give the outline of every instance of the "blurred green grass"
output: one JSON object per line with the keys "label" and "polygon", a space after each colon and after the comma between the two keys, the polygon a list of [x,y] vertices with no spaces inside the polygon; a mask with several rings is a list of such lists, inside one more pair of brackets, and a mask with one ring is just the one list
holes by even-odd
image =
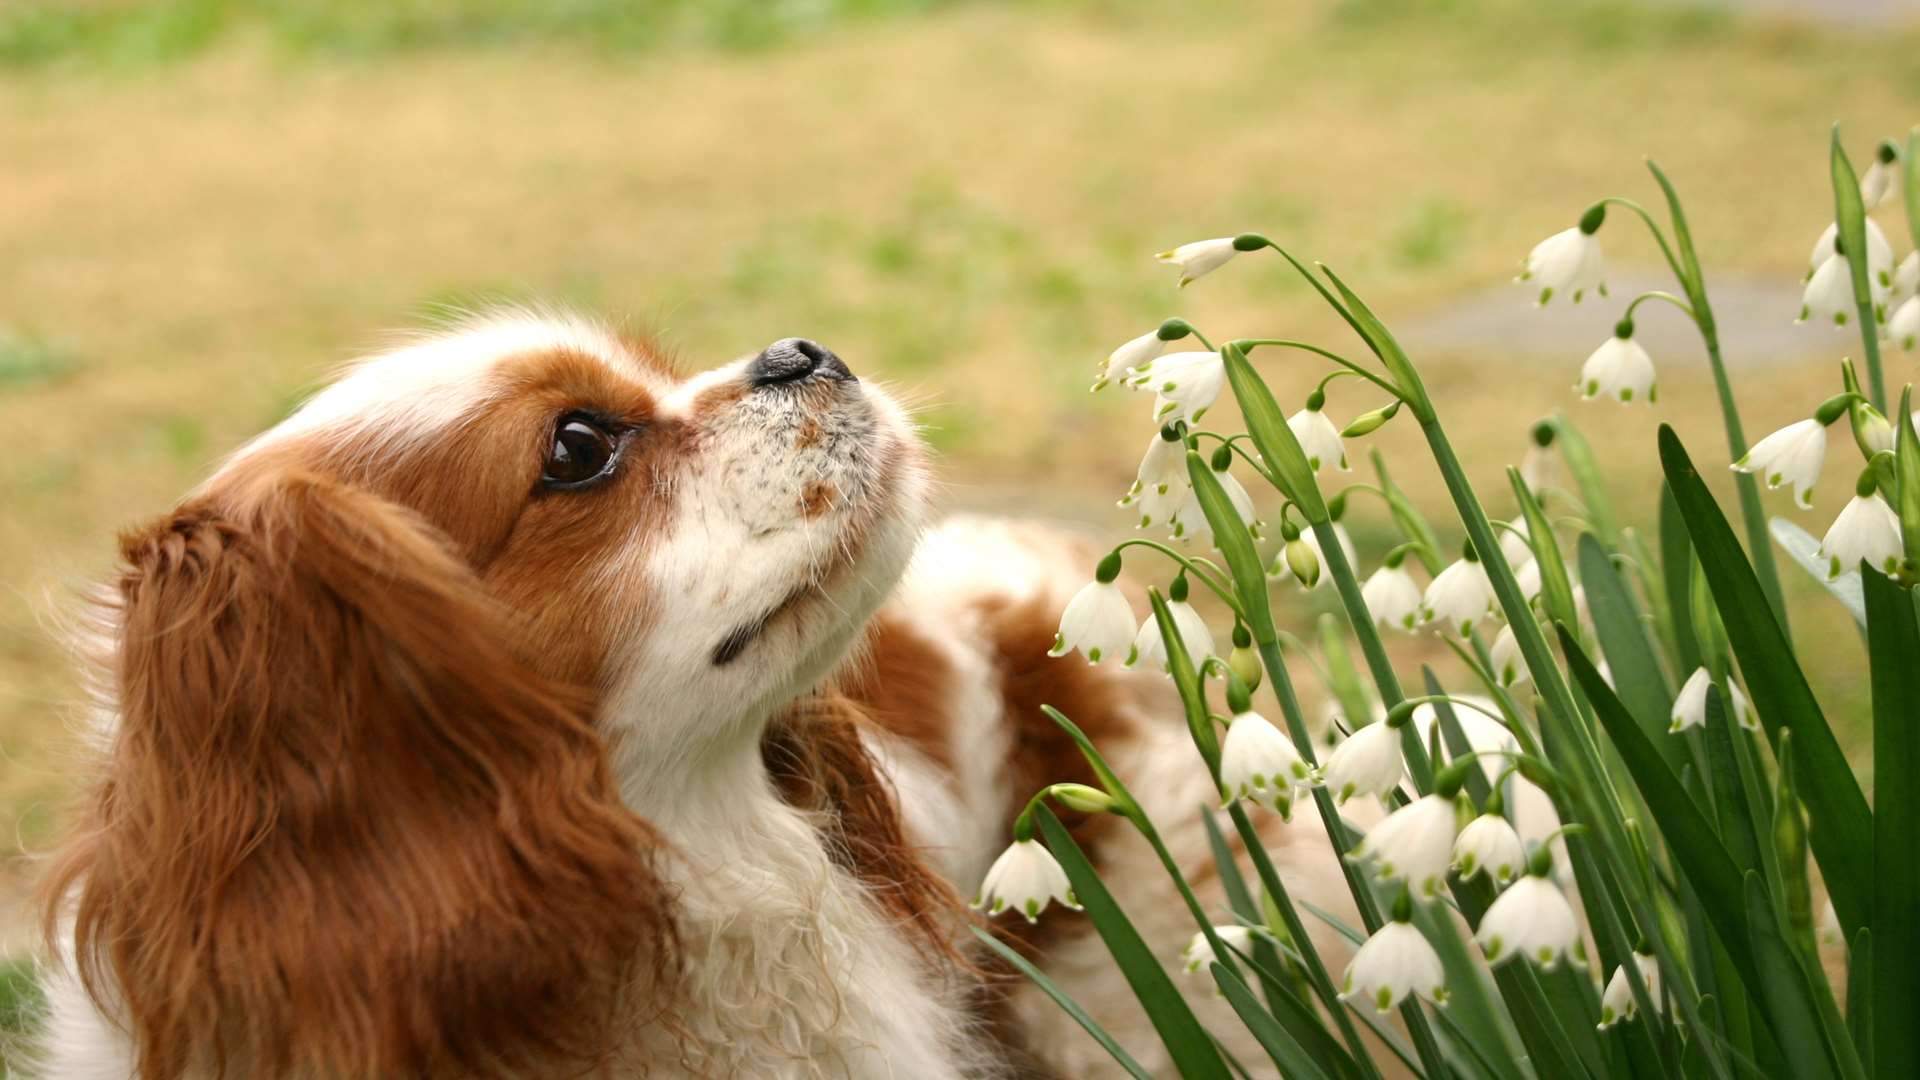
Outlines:
{"label": "blurred green grass", "polygon": [[[1034,4],[900,0],[508,4],[504,0],[36,2],[0,5],[0,146],[8,147],[0,252],[0,553],[0,844],[35,851],[52,837],[71,786],[65,727],[79,711],[72,662],[46,623],[108,566],[115,530],[170,506],[225,451],[278,418],[379,331],[499,298],[571,303],[656,332],[697,369],[795,332],[817,337],[918,404],[953,500],[1083,516],[1119,533],[1126,523],[1107,506],[1126,486],[1145,433],[1139,399],[1084,394],[1090,370],[1113,344],[1177,312],[1212,332],[1348,339],[1276,260],[1246,261],[1182,294],[1148,254],[1184,240],[1256,227],[1340,268],[1393,323],[1505,281],[1525,249],[1603,193],[1653,197],[1639,162],[1655,155],[1683,187],[1711,280],[1738,273],[1793,279],[1828,209],[1823,146],[1836,118],[1858,144],[1906,128],[1920,93],[1920,33],[1910,26],[1857,33],[1681,8],[1490,0],[1316,0],[1284,5],[1057,0]],[[1490,504],[1533,416],[1565,406],[1606,451],[1620,510],[1644,525],[1653,513],[1655,422],[1673,422],[1703,460],[1723,445],[1702,363],[1663,356],[1658,410],[1572,405],[1573,354],[1547,370],[1491,344],[1416,358]],[[1843,723],[1863,704],[1857,635],[1814,585],[1793,580],[1796,622],[1820,691]],[[1829,392],[1839,341],[1809,346],[1808,363],[1739,376],[1749,429],[1763,433]],[[1411,432],[1396,424],[1378,435],[1402,483],[1437,516],[1446,503]],[[1658,257],[1627,223],[1606,237],[1615,263],[1651,267]],[[1273,366],[1282,399],[1302,398],[1317,373]],[[1333,395],[1341,414],[1375,404],[1343,383]],[[1366,560],[1380,555],[1365,519],[1355,520]],[[1305,622],[1317,600],[1287,604]]]}

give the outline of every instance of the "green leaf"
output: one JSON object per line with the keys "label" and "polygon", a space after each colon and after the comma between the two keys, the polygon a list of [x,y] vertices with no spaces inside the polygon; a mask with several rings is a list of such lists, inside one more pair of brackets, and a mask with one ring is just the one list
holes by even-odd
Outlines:
{"label": "green leaf", "polygon": [[1914,837],[1920,814],[1920,682],[1920,627],[1916,626],[1915,593],[1868,566],[1862,573],[1867,611],[1873,712],[1875,797],[1872,1013],[1876,1019],[1871,1043],[1881,1076],[1920,1076],[1920,962],[1920,846]]}
{"label": "green leaf", "polygon": [[1153,1080],[1152,1074],[1143,1068],[1114,1040],[1112,1036],[1063,990],[1036,967],[986,929],[974,925],[971,932],[992,950],[1041,989],[1106,1050],[1127,1073],[1138,1080]]}
{"label": "green leaf", "polygon": [[1750,985],[1765,1004],[1774,1035],[1789,1064],[1794,1080],[1816,1080],[1837,1075],[1830,1047],[1809,990],[1806,973],[1778,929],[1760,875],[1750,870],[1743,879],[1750,947],[1760,974]]}
{"label": "green leaf", "polygon": [[1280,482],[1284,495],[1293,500],[1303,516],[1310,524],[1328,520],[1328,511],[1305,454],[1272,393],[1241,350],[1230,346],[1221,349],[1227,380],[1233,391],[1249,435],[1262,459]]}
{"label": "green leaf", "polygon": [[1769,522],[1769,531],[1775,542],[1788,556],[1845,607],[1862,628],[1867,624],[1860,580],[1857,575],[1845,574],[1835,580],[1827,579],[1828,561],[1819,554],[1820,541],[1794,522],[1776,516]]}
{"label": "green leaf", "polygon": [[1876,1072],[1874,1044],[1873,946],[1871,929],[1863,929],[1855,937],[1849,950],[1847,996],[1849,1007],[1847,1018],[1849,1029],[1864,1070],[1871,1076]]}
{"label": "green leaf", "polygon": [[1792,748],[1804,785],[1814,850],[1846,936],[1871,923],[1873,815],[1745,556],[1728,524],[1672,428],[1662,424],[1659,435],[1661,461],[1748,686],[1751,700],[1771,736],[1783,728],[1793,730]]}
{"label": "green leaf", "polygon": [[1561,413],[1556,413],[1550,420],[1560,454],[1578,486],[1586,518],[1607,546],[1617,546],[1620,531],[1613,514],[1604,483],[1604,477],[1589,443],[1581,432]]}
{"label": "green leaf", "polygon": [[[1157,626],[1163,638],[1170,676],[1182,701],[1184,714],[1193,739],[1204,759],[1210,775],[1217,779],[1220,753],[1217,738],[1197,673],[1166,601],[1157,589],[1149,589],[1149,600]],[[1083,741],[1083,752],[1092,744]]]}
{"label": "green leaf", "polygon": [[1871,297],[1869,276],[1865,210],[1860,191],[1858,178],[1841,144],[1839,128],[1836,124],[1832,132],[1830,147],[1830,169],[1835,201],[1835,219],[1839,239],[1849,264],[1856,302]]}
{"label": "green leaf", "polygon": [[[1256,640],[1263,644],[1270,643],[1272,622],[1264,567],[1248,527],[1241,519],[1212,468],[1197,452],[1189,450],[1186,456],[1189,476],[1197,500],[1212,529],[1215,543],[1225,558],[1242,611]],[[1268,640],[1260,641],[1262,635],[1268,635]]]}
{"label": "green leaf", "polygon": [[1119,906],[1072,837],[1049,808],[1041,804],[1034,814],[1048,848],[1064,869],[1075,894],[1154,1027],[1182,1077],[1227,1080],[1230,1072],[1212,1041],[1144,940]]}
{"label": "green leaf", "polygon": [[1285,1076],[1307,1078],[1311,1080],[1333,1080],[1275,1018],[1264,1010],[1244,981],[1216,960],[1209,967],[1224,996],[1250,1032]]}
{"label": "green leaf", "polygon": [[[1508,478],[1528,526],[1528,539],[1541,572],[1541,600],[1549,618],[1570,625],[1577,625],[1575,607],[1569,575],[1550,521],[1517,469],[1508,468]],[[1483,560],[1503,559],[1500,549],[1478,553]]]}
{"label": "green leaf", "polygon": [[1911,386],[1903,390],[1899,408],[1893,418],[1896,425],[1895,471],[1898,482],[1894,507],[1901,520],[1907,558],[1920,563],[1920,431],[1916,431],[1912,417]]}
{"label": "green leaf", "polygon": [[[1270,1009],[1303,1045],[1311,1045],[1309,1030],[1324,1037],[1333,1050],[1335,1060],[1346,1060],[1345,1071],[1352,1069],[1351,1060],[1325,1032],[1318,1019],[1302,1005],[1297,1010],[1287,1010],[1287,1005],[1300,1005],[1295,989],[1286,983],[1277,948],[1265,936],[1255,935],[1252,944],[1252,965],[1262,982],[1262,988]],[[1267,925],[1241,873],[1233,853],[1210,810],[1203,806],[1200,815],[1229,907],[1240,919],[1253,925]],[[1312,992],[1299,979],[1301,994]],[[1330,1059],[1318,1051],[1316,1055],[1324,1064]],[[1305,1026],[1297,1022],[1300,1014],[1306,1017]]]}
{"label": "green leaf", "polygon": [[1440,556],[1439,541],[1434,529],[1390,476],[1383,456],[1376,447],[1371,452],[1371,459],[1377,475],[1378,483],[1392,516],[1406,538],[1419,543],[1414,553],[1431,576],[1436,575],[1444,568],[1445,562]]}
{"label": "green leaf", "polygon": [[1661,568],[1672,626],[1673,641],[1669,643],[1674,670],[1689,673],[1704,665],[1692,622],[1688,599],[1691,587],[1692,547],[1670,487],[1662,482],[1659,515],[1659,530],[1661,553]]}
{"label": "green leaf", "polygon": [[1682,743],[1665,738],[1672,707],[1672,697],[1652,646],[1644,632],[1638,608],[1607,554],[1593,534],[1583,534],[1577,544],[1581,578],[1601,649],[1606,657],[1618,695],[1674,770],[1682,765]]}

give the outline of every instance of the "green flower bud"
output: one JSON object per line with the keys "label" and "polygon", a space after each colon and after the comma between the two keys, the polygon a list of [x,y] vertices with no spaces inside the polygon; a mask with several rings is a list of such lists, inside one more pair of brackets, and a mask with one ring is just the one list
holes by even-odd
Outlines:
{"label": "green flower bud", "polygon": [[1317,584],[1321,571],[1319,559],[1313,548],[1303,540],[1297,538],[1287,543],[1285,550],[1285,557],[1289,570],[1304,587],[1311,588]]}
{"label": "green flower bud", "polygon": [[1050,786],[1049,794],[1062,805],[1072,810],[1088,813],[1120,813],[1118,801],[1105,792],[1086,785],[1075,783],[1061,783]]}

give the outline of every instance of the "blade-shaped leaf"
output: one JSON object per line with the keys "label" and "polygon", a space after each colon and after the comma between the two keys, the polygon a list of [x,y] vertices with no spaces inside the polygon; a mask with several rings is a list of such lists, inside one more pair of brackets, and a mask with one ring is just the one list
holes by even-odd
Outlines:
{"label": "blade-shaped leaf", "polygon": [[1867,610],[1874,727],[1875,800],[1872,1012],[1876,1019],[1871,1043],[1881,1076],[1920,1076],[1920,950],[1920,846],[1914,832],[1920,820],[1920,710],[1920,626],[1916,625],[1915,593],[1868,566],[1862,573]]}
{"label": "blade-shaped leaf", "polygon": [[1771,736],[1784,727],[1793,730],[1792,744],[1811,822],[1812,845],[1846,936],[1870,923],[1873,817],[1858,784],[1731,529],[1672,428],[1662,424],[1659,435],[1662,464],[1746,680],[1751,700]]}
{"label": "blade-shaped leaf", "polygon": [[1592,534],[1580,537],[1578,555],[1582,582],[1600,646],[1607,660],[1616,691],[1666,760],[1669,767],[1677,771],[1682,763],[1682,744],[1662,738],[1667,729],[1673,699],[1651,644],[1645,634],[1637,605],[1604,549]]}
{"label": "blade-shaped leaf", "polygon": [[1693,627],[1689,598],[1693,556],[1691,543],[1670,487],[1663,482],[1659,515],[1661,565],[1674,639],[1671,643],[1673,666],[1676,671],[1689,673],[1704,665]]}
{"label": "blade-shaped leaf", "polygon": [[1066,873],[1078,900],[1146,1013],[1182,1077],[1228,1080],[1229,1070],[1212,1041],[1173,982],[1058,818],[1042,803],[1034,814],[1049,849]]}
{"label": "blade-shaped leaf", "polygon": [[1136,1062],[1102,1026],[1045,974],[1014,950],[983,928],[976,926],[971,928],[973,933],[1004,960],[1032,981],[1104,1048],[1120,1067],[1137,1080],[1153,1080],[1152,1075]]}
{"label": "blade-shaped leaf", "polygon": [[1250,1032],[1284,1075],[1312,1080],[1332,1080],[1313,1058],[1275,1018],[1264,1010],[1245,982],[1216,960],[1209,967],[1224,996]]}
{"label": "blade-shaped leaf", "polygon": [[1221,350],[1227,379],[1240,409],[1249,436],[1268,468],[1273,471],[1284,488],[1283,493],[1294,501],[1309,523],[1327,520],[1328,512],[1305,454],[1272,393],[1241,349],[1229,346]]}
{"label": "blade-shaped leaf", "polygon": [[1752,986],[1764,1003],[1777,1042],[1796,1080],[1814,1080],[1838,1075],[1807,981],[1807,974],[1778,929],[1759,874],[1750,871],[1745,875],[1744,884],[1751,949],[1761,976]]}

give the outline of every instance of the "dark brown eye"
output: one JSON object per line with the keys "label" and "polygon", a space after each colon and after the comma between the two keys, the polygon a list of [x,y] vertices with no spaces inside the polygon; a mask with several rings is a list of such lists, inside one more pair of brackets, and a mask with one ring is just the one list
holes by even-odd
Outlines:
{"label": "dark brown eye", "polygon": [[614,435],[589,417],[573,415],[562,419],[555,431],[543,471],[542,483],[551,489],[568,490],[583,487],[610,474],[617,447]]}

